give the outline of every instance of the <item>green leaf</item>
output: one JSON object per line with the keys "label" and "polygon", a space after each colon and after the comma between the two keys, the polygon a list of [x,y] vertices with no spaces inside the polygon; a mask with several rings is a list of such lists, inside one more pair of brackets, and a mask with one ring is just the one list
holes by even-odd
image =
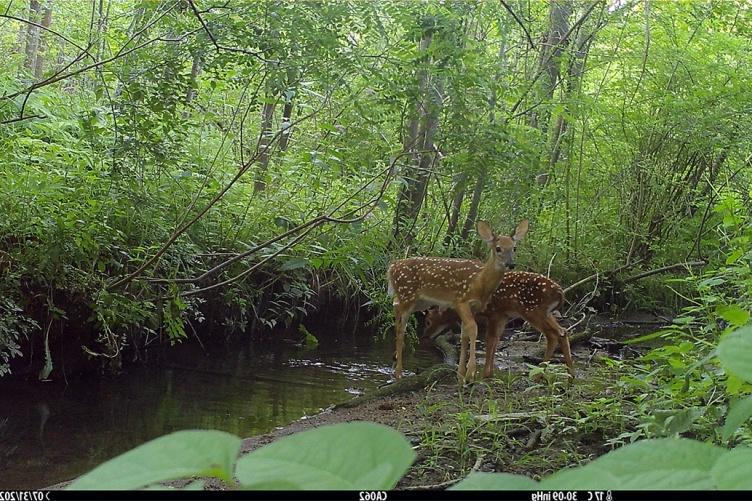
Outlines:
{"label": "green leaf", "polygon": [[241,458],[238,462],[236,474],[244,488],[254,489],[357,490],[377,490],[393,488],[415,458],[415,453],[407,440],[396,430],[380,424],[364,422],[354,422],[321,427],[282,438]]}
{"label": "green leaf", "polygon": [[451,487],[450,490],[534,490],[538,488],[538,482],[525,476],[503,473],[492,473],[474,472],[457,484]]}
{"label": "green leaf", "polygon": [[730,406],[728,414],[722,430],[722,437],[724,441],[729,439],[734,432],[752,415],[752,396],[733,402]]}
{"label": "green leaf", "polygon": [[74,481],[68,488],[72,490],[99,489],[136,489],[159,482],[194,476],[209,476],[232,482],[233,465],[240,449],[241,439],[232,434],[213,430],[186,430],[169,434],[150,441],[108,461]]}
{"label": "green leaf", "polygon": [[704,408],[695,407],[685,409],[675,410],[664,411],[666,410],[655,410],[652,419],[655,428],[653,433],[669,436],[684,432],[689,430],[694,422],[704,413]]}
{"label": "green leaf", "polygon": [[752,490],[752,475],[750,475],[752,462],[752,449],[745,447],[739,447],[724,454],[715,464],[711,472],[716,485],[716,489],[723,490]]}
{"label": "green leaf", "polygon": [[750,313],[746,310],[737,305],[718,305],[716,308],[716,313],[722,318],[734,326],[743,326],[750,320]]}
{"label": "green leaf", "polygon": [[724,449],[708,444],[691,440],[671,438],[667,439],[644,440],[620,448],[605,455],[582,467],[560,471],[540,482],[539,489],[678,489],[708,489],[713,488],[714,483],[711,477],[711,470],[718,458],[724,453]]}
{"label": "green leaf", "polygon": [[717,355],[725,369],[748,382],[752,382],[752,326],[748,326],[737,330],[724,337],[720,342],[717,349]]}
{"label": "green leaf", "polygon": [[283,263],[280,267],[280,271],[288,271],[296,269],[305,268],[308,264],[308,260],[304,258],[295,257],[297,258],[292,258]]}

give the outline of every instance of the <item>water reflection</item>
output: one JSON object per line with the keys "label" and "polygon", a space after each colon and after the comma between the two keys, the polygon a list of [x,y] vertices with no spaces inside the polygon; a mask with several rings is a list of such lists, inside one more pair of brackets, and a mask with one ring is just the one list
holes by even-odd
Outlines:
{"label": "water reflection", "polygon": [[[313,351],[278,347],[270,351],[248,347],[225,349],[207,356],[196,346],[178,346],[147,367],[132,367],[121,377],[73,382],[67,386],[56,383],[38,383],[0,382],[0,488],[39,488],[72,478],[110,458],[143,442],[172,431],[190,428],[220,429],[245,437],[263,433],[374,388],[390,378],[392,345],[388,342],[361,347],[346,343],[324,345]],[[427,348],[416,351],[409,366],[424,366],[437,362],[438,356]]]}

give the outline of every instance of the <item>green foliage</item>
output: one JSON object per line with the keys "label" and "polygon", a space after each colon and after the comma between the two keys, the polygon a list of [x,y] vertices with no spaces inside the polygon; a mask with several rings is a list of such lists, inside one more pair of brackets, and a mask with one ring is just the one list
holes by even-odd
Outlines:
{"label": "green foliage", "polygon": [[[385,265],[408,250],[392,240],[396,199],[416,165],[402,157],[386,180],[384,169],[405,146],[412,113],[422,107],[428,89],[443,89],[431,172],[418,216],[409,224],[416,237],[410,253],[480,257],[473,245],[471,208],[476,190],[481,199],[478,216],[502,227],[524,216],[533,222],[528,242],[519,254],[522,264],[537,271],[549,269],[562,284],[642,258],[645,268],[701,256],[711,261],[702,276],[676,282],[663,276],[633,282],[613,292],[622,307],[671,309],[702,298],[687,314],[698,322],[702,341],[719,320],[738,327],[750,319],[750,169],[746,157],[750,131],[749,16],[744,2],[659,2],[643,15],[637,2],[612,10],[599,3],[571,34],[556,69],[561,81],[546,90],[551,71],[543,71],[545,43],[530,49],[526,39],[547,33],[551,17],[545,2],[530,3],[525,16],[528,34],[496,5],[476,0],[269,2],[241,0],[197,14],[183,2],[121,1],[94,23],[88,2],[74,0],[53,5],[52,30],[40,33],[41,75],[34,76],[27,57],[29,25],[7,18],[0,46],[8,56],[0,64],[0,295],[12,298],[24,317],[43,325],[51,315],[67,331],[92,332],[99,351],[114,353],[159,334],[167,342],[180,341],[203,320],[231,336],[255,326],[266,335],[310,312],[323,284],[339,299],[368,306],[376,316],[387,313],[391,304],[383,292]],[[273,243],[207,277],[207,270],[339,206],[342,219]],[[702,343],[682,338],[675,352],[653,355],[672,364],[658,379],[693,363]],[[127,287],[108,287],[156,255],[175,230],[214,204]],[[25,344],[0,336],[0,354],[25,350]],[[6,2],[7,14],[23,19],[30,14],[23,2]],[[22,92],[62,69],[71,73],[58,81]],[[272,136],[267,158],[258,149],[261,136]],[[264,106],[273,106],[271,125],[258,120]],[[83,61],[72,59],[96,39]],[[419,40],[430,33],[432,42],[421,50]],[[604,306],[614,298],[599,297],[596,306]],[[583,14],[579,4],[568,23]],[[221,289],[197,290],[223,282]],[[36,342],[41,330],[27,331]]]}
{"label": "green foliage", "polygon": [[356,422],[323,427],[280,439],[241,458],[237,464],[237,477],[244,488],[257,489],[359,490],[392,489],[416,457],[410,445],[400,434],[391,428],[373,423]]}
{"label": "green foliage", "polygon": [[327,426],[285,437],[237,459],[242,441],[233,435],[218,431],[196,430],[176,432],[148,442],[101,465],[72,483],[67,489],[137,489],[172,480],[196,476],[217,478],[234,487],[236,477],[243,489],[320,489],[377,490],[393,488],[416,457],[409,443],[397,432],[385,426],[373,423],[354,422]]}
{"label": "green foliage", "polygon": [[9,360],[13,357],[22,355],[19,342],[22,336],[27,338],[32,331],[39,328],[37,323],[23,315],[23,310],[14,302],[8,298],[0,298],[0,377],[10,372]]}
{"label": "green foliage", "polygon": [[[579,490],[586,489],[627,489],[631,490],[650,489],[692,490],[715,489],[742,489],[740,479],[714,474],[726,463],[721,461],[729,452],[712,445],[685,439],[655,439],[642,441],[619,448],[581,467],[564,470],[548,477],[533,485],[527,484],[526,488],[551,490],[558,489]],[[525,484],[525,480],[507,474],[499,475],[485,474],[481,480],[486,489],[507,490],[516,489]],[[455,489],[474,489],[478,482],[471,474],[468,479],[458,484]]]}
{"label": "green foliage", "polygon": [[303,335],[303,339],[302,343],[304,347],[309,348],[314,348],[319,345],[319,340],[301,323],[298,328],[300,333]]}
{"label": "green foliage", "polygon": [[[699,490],[706,489],[735,490],[748,489],[751,485],[748,458],[752,457],[752,449],[743,446],[729,450],[707,443],[680,438],[667,438],[639,441],[610,452],[583,466],[564,470],[543,479],[537,485],[525,477],[503,474],[473,474],[453,488],[460,489],[473,489],[480,488],[506,490],[523,488],[552,490],[557,489],[650,489]],[[738,371],[739,363],[752,356],[752,326],[735,331],[718,344],[718,355],[726,371]],[[749,404],[745,401],[733,407],[727,417],[723,432],[725,441],[743,422],[748,420],[752,412]],[[752,382],[752,374],[747,363],[740,373],[748,382]],[[674,427],[672,434],[680,433],[689,428],[686,424]]]}
{"label": "green foliage", "polygon": [[224,432],[209,430],[187,430],[173,433],[148,442],[101,465],[85,475],[75,480],[68,488],[73,489],[134,489],[174,479],[195,476],[210,476],[229,482],[233,481],[234,464],[242,442],[238,437]]}

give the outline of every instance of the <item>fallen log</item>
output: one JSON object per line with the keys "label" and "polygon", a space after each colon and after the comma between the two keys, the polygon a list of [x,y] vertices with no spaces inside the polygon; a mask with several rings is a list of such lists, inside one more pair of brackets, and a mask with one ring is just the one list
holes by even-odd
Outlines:
{"label": "fallen log", "polygon": [[360,396],[348,401],[334,406],[333,409],[342,408],[349,408],[356,407],[367,402],[388,396],[421,389],[429,385],[446,377],[452,376],[456,383],[456,368],[443,364],[437,364],[413,376],[404,377],[365,395]]}

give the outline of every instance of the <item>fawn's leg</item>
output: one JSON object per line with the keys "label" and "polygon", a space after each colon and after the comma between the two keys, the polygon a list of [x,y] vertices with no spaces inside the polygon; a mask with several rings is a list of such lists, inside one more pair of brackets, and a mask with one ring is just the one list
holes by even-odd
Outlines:
{"label": "fawn's leg", "polygon": [[395,319],[395,332],[396,342],[395,357],[396,361],[395,370],[395,378],[397,379],[401,378],[403,369],[403,362],[402,357],[404,349],[404,340],[406,327],[406,323],[411,311],[411,308],[406,308],[398,303],[394,305]]}
{"label": "fawn's leg", "polygon": [[484,379],[493,376],[494,363],[494,359],[498,343],[503,333],[508,320],[507,316],[489,316],[486,337],[486,349],[483,375]]}
{"label": "fawn's leg", "polygon": [[[476,365],[475,352],[477,336],[477,325],[471,309],[469,305],[465,303],[462,303],[454,307],[462,322],[461,329],[461,343],[460,364],[458,369],[458,373],[460,380],[469,381],[473,380],[475,375]],[[465,360],[467,360],[467,366],[465,366]]]}
{"label": "fawn's leg", "polygon": [[569,375],[573,379],[575,378],[575,374],[571,352],[568,334],[561,326],[553,315],[549,314],[546,319],[546,322],[551,330],[557,332],[556,339],[565,362],[567,366]]}

